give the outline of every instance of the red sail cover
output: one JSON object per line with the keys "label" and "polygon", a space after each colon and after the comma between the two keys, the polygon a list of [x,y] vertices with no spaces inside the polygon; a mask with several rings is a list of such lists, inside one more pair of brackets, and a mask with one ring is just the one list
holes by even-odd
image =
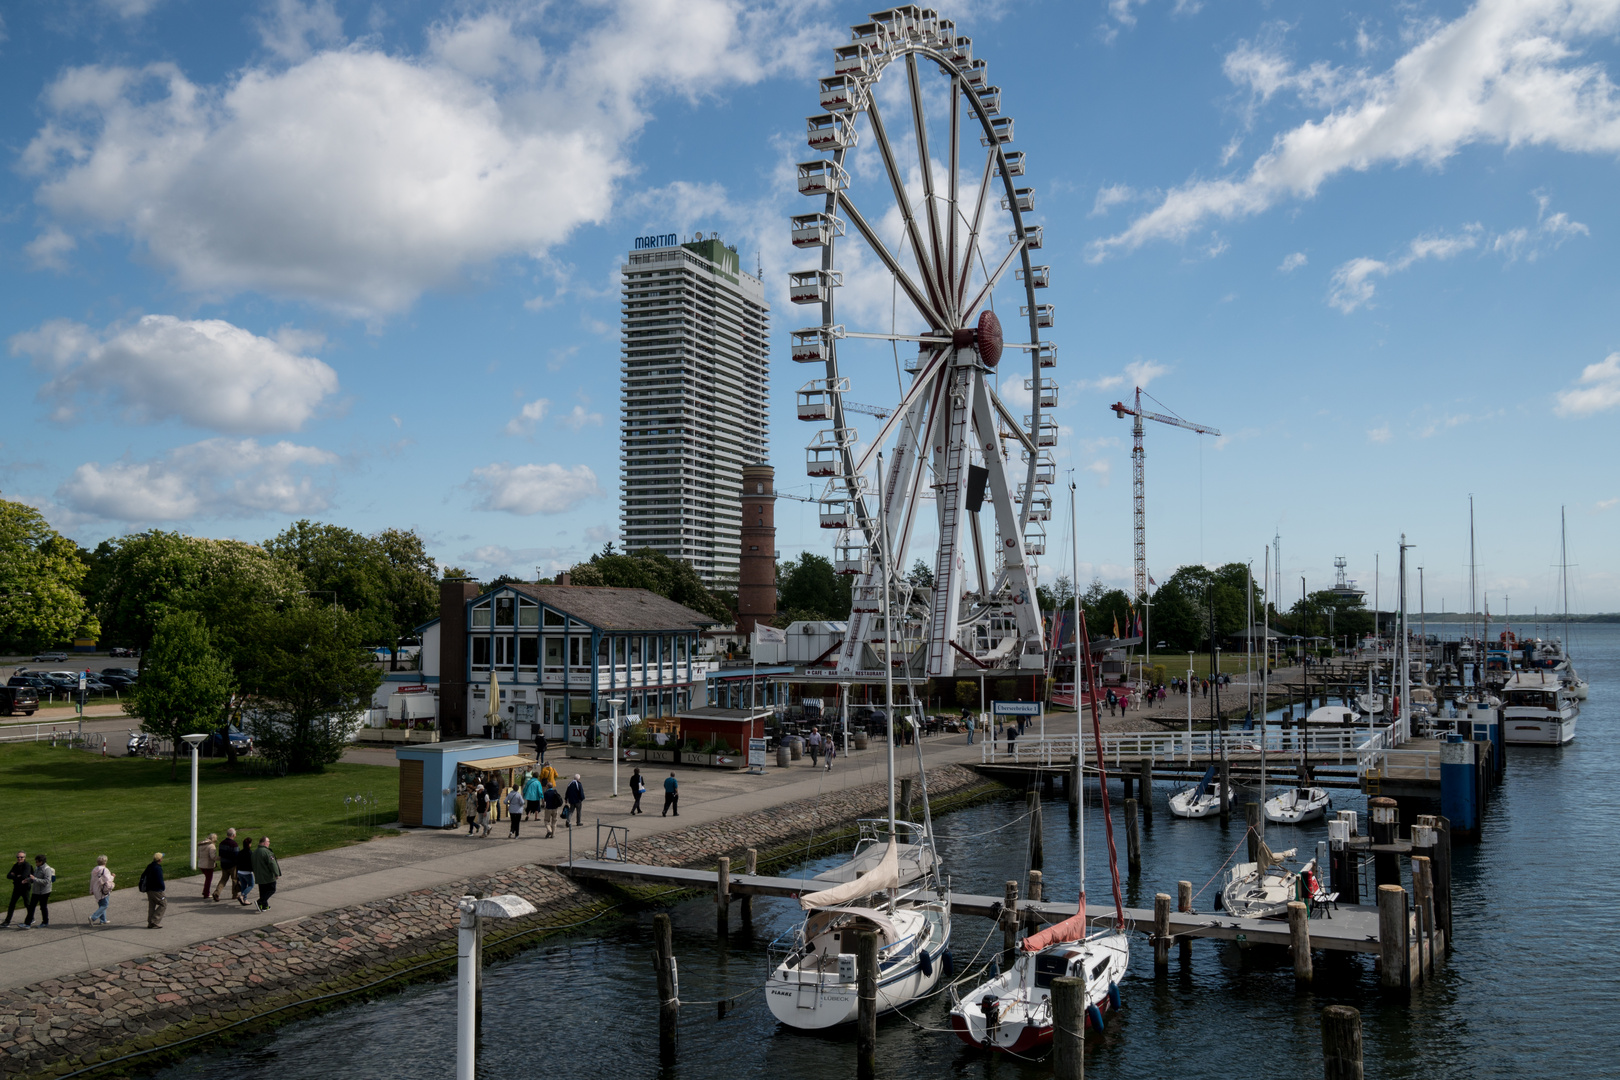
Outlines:
{"label": "red sail cover", "polygon": [[1024,938],[1020,945],[1027,952],[1037,952],[1052,945],[1084,940],[1087,929],[1085,899],[1082,894],[1078,914]]}

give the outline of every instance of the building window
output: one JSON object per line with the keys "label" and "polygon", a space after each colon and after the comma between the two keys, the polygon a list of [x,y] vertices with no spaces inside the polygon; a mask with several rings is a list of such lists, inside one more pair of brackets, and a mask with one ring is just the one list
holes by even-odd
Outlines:
{"label": "building window", "polygon": [[488,629],[490,625],[490,603],[486,601],[473,607],[471,615],[471,628],[476,628]]}
{"label": "building window", "polygon": [[495,667],[507,669],[512,668],[515,656],[514,638],[503,635],[494,638],[495,648]]}
{"label": "building window", "polygon": [[518,621],[519,627],[533,628],[539,626],[539,606],[533,601],[519,598]]}
{"label": "building window", "polygon": [[563,639],[555,636],[546,636],[544,649],[545,666],[548,671],[561,670],[563,663]]}
{"label": "building window", "polygon": [[514,623],[514,599],[509,596],[495,598],[495,626],[500,627],[512,627]]}
{"label": "building window", "polygon": [[537,665],[539,647],[539,639],[532,635],[518,637],[519,665],[522,670],[534,671]]}
{"label": "building window", "polygon": [[642,658],[642,637],[633,635],[629,638],[630,644],[630,665],[640,665]]}
{"label": "building window", "polygon": [[564,617],[559,613],[548,608],[545,610],[544,619],[544,625],[548,627],[563,627],[565,623]]}
{"label": "building window", "polygon": [[472,639],[472,667],[488,669],[490,661],[490,639],[486,636],[477,636]]}

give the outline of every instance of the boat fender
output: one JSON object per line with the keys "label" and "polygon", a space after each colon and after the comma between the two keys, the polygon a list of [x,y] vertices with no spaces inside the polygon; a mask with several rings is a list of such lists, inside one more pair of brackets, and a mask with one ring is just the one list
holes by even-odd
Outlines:
{"label": "boat fender", "polygon": [[1122,1003],[1121,994],[1117,982],[1111,981],[1108,987],[1108,996],[1111,1008],[1117,1011],[1122,1008]]}
{"label": "boat fender", "polygon": [[920,969],[924,977],[928,978],[932,977],[934,965],[932,959],[926,949],[919,950],[919,963]]}
{"label": "boat fender", "polygon": [[948,949],[942,952],[941,957],[943,964],[943,975],[947,978],[953,977],[954,973],[954,958],[952,952]]}
{"label": "boat fender", "polygon": [[992,902],[989,909],[989,917],[993,922],[999,920],[1003,909],[1003,905],[1001,901],[997,900]]}
{"label": "boat fender", "polygon": [[1104,1022],[1102,1013],[1098,1006],[1093,1004],[1086,1007],[1086,1017],[1091,1026],[1094,1031],[1100,1032],[1104,1030]]}

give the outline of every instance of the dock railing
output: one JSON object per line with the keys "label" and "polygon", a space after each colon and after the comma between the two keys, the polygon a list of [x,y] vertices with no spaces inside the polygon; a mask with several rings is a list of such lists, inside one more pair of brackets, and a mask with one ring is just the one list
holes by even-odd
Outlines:
{"label": "dock railing", "polygon": [[[1223,755],[1248,760],[1259,756],[1263,740],[1266,753],[1284,757],[1306,753],[1315,763],[1354,764],[1363,772],[1378,766],[1381,754],[1392,752],[1408,738],[1404,720],[1385,727],[1287,729],[1217,732],[1124,732],[1103,734],[1103,758],[1115,766],[1144,759],[1154,763],[1207,762]],[[1005,739],[986,739],[981,745],[981,765],[1062,766],[1070,764],[1078,752],[1089,763],[1095,756],[1093,736],[1048,734],[1044,737],[1031,735],[1016,739],[1009,750]]]}

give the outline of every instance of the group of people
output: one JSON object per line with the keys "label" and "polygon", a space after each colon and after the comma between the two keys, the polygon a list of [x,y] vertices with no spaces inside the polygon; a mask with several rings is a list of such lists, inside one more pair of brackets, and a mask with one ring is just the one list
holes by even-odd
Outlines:
{"label": "group of people", "polygon": [[805,737],[806,749],[811,759],[813,768],[819,764],[829,772],[838,753],[838,741],[833,733],[823,735],[818,727],[812,727],[810,733]]}
{"label": "group of people", "polygon": [[531,769],[504,791],[499,779],[492,775],[482,779],[469,779],[463,786],[468,836],[477,835],[486,839],[491,833],[492,815],[499,799],[507,815],[509,826],[508,839],[519,839],[521,823],[526,820],[540,820],[546,829],[545,837],[554,837],[559,816],[567,829],[582,819],[585,791],[581,775],[576,773],[565,789],[558,789],[559,775],[554,767],[542,762],[538,771]]}
{"label": "group of people", "polygon": [[[230,881],[232,898],[246,907],[255,888],[260,892],[255,902],[259,911],[268,910],[282,872],[268,836],[261,837],[255,847],[251,839],[237,840],[237,830],[229,829],[224,840],[212,833],[197,846],[197,867],[203,872],[202,899],[219,903],[226,881]],[[19,903],[27,908],[21,929],[32,929],[37,914],[40,928],[50,926],[50,901],[57,875],[44,854],[36,854],[31,861],[25,852],[18,852],[6,876],[13,889],[3,925],[10,926]],[[147,896],[147,928],[160,929],[167,910],[167,892],[163,852],[156,852],[139,876],[136,888]],[[110,904],[117,880],[106,855],[99,855],[90,873],[89,892],[98,905],[89,919],[89,925],[109,926]]]}

